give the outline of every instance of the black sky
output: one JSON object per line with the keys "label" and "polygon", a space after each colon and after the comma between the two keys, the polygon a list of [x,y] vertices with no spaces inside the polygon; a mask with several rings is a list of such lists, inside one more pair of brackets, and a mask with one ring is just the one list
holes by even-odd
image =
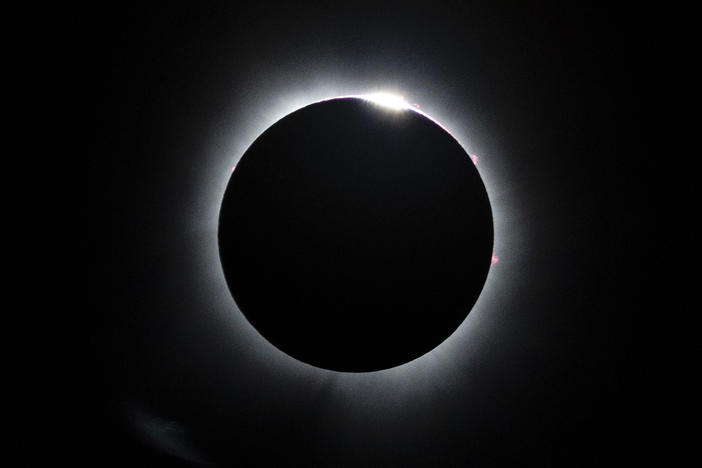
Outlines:
{"label": "black sky", "polygon": [[[22,302],[21,400],[24,417],[17,429],[27,466],[40,466],[48,459],[74,466],[189,466],[199,460],[229,466],[265,465],[281,457],[296,465],[596,466],[631,463],[657,455],[679,458],[693,440],[685,425],[698,405],[686,399],[693,360],[684,348],[692,339],[691,311],[676,300],[695,281],[673,266],[697,241],[680,223],[695,210],[682,206],[692,198],[683,137],[694,125],[678,121],[686,105],[693,11],[669,4],[665,10],[508,4],[476,7],[459,2],[433,2],[422,5],[267,5],[220,4],[187,8],[128,6],[27,11],[12,42],[22,61],[23,131],[16,136],[22,152],[10,185],[22,205],[14,231],[20,239],[14,255]],[[323,86],[330,76],[401,88],[458,122],[470,122],[502,203],[509,206],[518,238],[499,264],[502,287],[484,310],[485,321],[474,325],[479,342],[454,344],[436,372],[415,371],[352,381],[295,367],[250,337],[235,341],[242,320],[226,323],[201,274],[210,268],[198,247],[206,233],[197,225],[212,175],[250,120],[267,120],[267,107],[297,91]]]}

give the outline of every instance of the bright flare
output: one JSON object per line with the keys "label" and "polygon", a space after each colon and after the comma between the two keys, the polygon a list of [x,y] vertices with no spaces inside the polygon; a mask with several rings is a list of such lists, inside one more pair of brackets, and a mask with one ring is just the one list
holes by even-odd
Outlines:
{"label": "bright flare", "polygon": [[409,108],[410,106],[404,99],[402,96],[395,95],[384,93],[377,93],[375,94],[363,95],[362,98],[381,106],[394,110],[401,110]]}

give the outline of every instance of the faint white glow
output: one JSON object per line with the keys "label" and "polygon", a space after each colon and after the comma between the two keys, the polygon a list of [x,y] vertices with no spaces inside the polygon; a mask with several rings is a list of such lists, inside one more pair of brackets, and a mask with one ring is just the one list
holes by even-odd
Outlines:
{"label": "faint white glow", "polygon": [[[197,234],[196,248],[200,250],[202,262],[194,277],[203,292],[203,301],[208,301],[218,320],[230,327],[234,342],[238,346],[236,355],[266,363],[266,368],[282,374],[304,375],[313,381],[339,378],[340,392],[352,394],[363,393],[362,388],[374,389],[373,382],[391,383],[397,394],[418,392],[418,386],[428,391],[439,374],[448,378],[457,366],[468,365],[468,361],[455,359],[460,354],[470,353],[471,360],[481,360],[487,337],[494,331],[488,325],[495,320],[495,303],[509,296],[511,268],[491,268],[481,294],[466,319],[453,334],[430,352],[412,361],[393,368],[367,373],[347,373],[321,369],[297,360],[277,349],[257,332],[238,310],[229,292],[220,263],[217,236],[219,211],[227,184],[239,160],[256,138],[277,121],[289,114],[314,103],[346,98],[360,98],[394,111],[410,110],[428,118],[453,136],[471,158],[476,153],[481,155],[479,171],[488,193],[493,215],[495,252],[500,252],[500,263],[520,257],[513,254],[518,250],[520,228],[513,191],[503,180],[505,159],[496,138],[488,138],[469,107],[456,114],[433,95],[411,95],[412,102],[420,101],[422,105],[408,103],[399,91],[389,92],[371,82],[352,82],[340,77],[327,77],[321,82],[307,88],[287,89],[281,84],[254,95],[240,107],[248,110],[236,115],[222,127],[198,187],[203,187],[192,221],[191,230]],[[422,89],[420,82],[414,88]]]}
{"label": "faint white glow", "polygon": [[380,106],[394,110],[402,110],[410,108],[410,104],[407,103],[402,96],[386,93],[375,93],[371,94],[361,95],[357,96]]}

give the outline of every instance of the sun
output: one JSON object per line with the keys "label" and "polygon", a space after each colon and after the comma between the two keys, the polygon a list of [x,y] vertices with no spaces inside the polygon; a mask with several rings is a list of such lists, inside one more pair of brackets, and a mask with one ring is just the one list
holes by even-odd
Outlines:
{"label": "sun", "polygon": [[[357,381],[356,374],[321,369],[299,361],[281,352],[267,342],[242,315],[233,301],[225,282],[216,240],[220,207],[227,184],[242,155],[256,139],[273,124],[293,112],[315,103],[344,98],[359,98],[390,113],[414,112],[427,117],[454,137],[476,165],[487,190],[493,210],[494,232],[494,255],[484,289],[469,316],[449,338],[425,355],[397,367],[370,372],[401,383],[418,372],[430,372],[435,375],[450,370],[450,364],[465,342],[481,343],[479,333],[490,321],[488,310],[498,298],[498,291],[503,289],[509,264],[505,259],[519,239],[519,230],[511,221],[515,219],[514,210],[509,194],[502,189],[495,163],[504,159],[496,149],[476,128],[469,109],[455,115],[430,96],[397,90],[397,86],[386,88],[366,83],[354,83],[342,80],[331,80],[311,87],[292,90],[279,89],[265,102],[251,102],[246,115],[233,114],[239,121],[232,132],[225,132],[217,145],[213,146],[196,187],[202,187],[195,196],[197,205],[205,209],[194,210],[189,226],[197,232],[197,241],[194,247],[205,259],[192,277],[212,303],[217,320],[231,329],[233,342],[245,343],[259,358],[278,363],[291,372],[303,372],[311,378],[321,378],[329,373],[345,376],[349,383]],[[489,157],[484,154],[489,150],[494,151]],[[481,154],[480,165],[475,153]]]}

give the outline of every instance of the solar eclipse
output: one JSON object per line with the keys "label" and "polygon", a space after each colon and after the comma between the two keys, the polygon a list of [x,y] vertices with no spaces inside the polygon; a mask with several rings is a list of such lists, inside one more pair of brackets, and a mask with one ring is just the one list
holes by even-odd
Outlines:
{"label": "solar eclipse", "polygon": [[383,95],[368,97],[346,97],[314,103],[288,115],[269,128],[250,146],[236,167],[225,194],[220,214],[219,243],[221,260],[228,286],[241,311],[259,332],[281,350],[302,361],[326,369],[357,372],[379,370],[403,364],[432,350],[460,325],[479,296],[492,260],[493,228],[489,198],[471,157],[444,128],[420,112],[411,111],[401,98]]}

